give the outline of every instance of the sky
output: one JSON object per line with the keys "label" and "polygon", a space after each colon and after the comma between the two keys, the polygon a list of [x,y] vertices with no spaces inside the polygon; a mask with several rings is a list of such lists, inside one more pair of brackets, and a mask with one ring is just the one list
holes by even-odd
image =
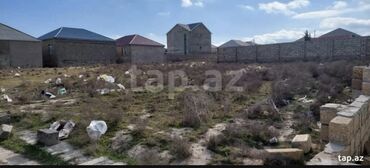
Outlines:
{"label": "sky", "polygon": [[187,24],[197,22],[203,22],[212,33],[212,43],[218,46],[232,39],[247,41],[254,41],[261,44],[295,41],[304,35],[304,31],[307,30],[316,37],[337,28],[343,28],[361,35],[370,35],[370,0],[261,0],[136,0],[0,0],[0,22],[20,30],[35,37],[38,37],[60,27],[71,27],[82,28],[116,39],[126,35],[139,34],[157,41],[166,45],[166,33],[178,23]]}

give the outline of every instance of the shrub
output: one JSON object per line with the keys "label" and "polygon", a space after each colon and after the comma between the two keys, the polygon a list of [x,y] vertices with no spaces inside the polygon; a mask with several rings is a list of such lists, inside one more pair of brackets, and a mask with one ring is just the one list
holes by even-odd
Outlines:
{"label": "shrub", "polygon": [[178,137],[173,137],[170,146],[170,153],[176,157],[178,159],[185,159],[191,156],[191,145],[186,139],[176,136]]}
{"label": "shrub", "polygon": [[206,93],[202,92],[187,92],[182,96],[183,114],[183,118],[182,125],[187,127],[191,127],[198,128],[201,124],[201,122],[206,122],[210,116],[210,110],[212,107],[213,103],[209,96]]}
{"label": "shrub", "polygon": [[224,143],[226,139],[224,135],[222,134],[218,134],[220,135],[214,135],[210,136],[208,141],[207,143],[207,147],[209,150],[216,151],[216,148],[220,145]]}

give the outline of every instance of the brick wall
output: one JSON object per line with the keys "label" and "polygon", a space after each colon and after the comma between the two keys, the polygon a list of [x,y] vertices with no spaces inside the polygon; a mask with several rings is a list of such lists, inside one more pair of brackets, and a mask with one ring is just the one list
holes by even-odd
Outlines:
{"label": "brick wall", "polygon": [[352,59],[360,59],[366,57],[370,57],[370,37],[364,37],[360,38],[345,39],[331,40],[314,40],[305,42],[301,42],[283,43],[262,45],[252,46],[234,47],[226,48],[219,48],[218,55],[218,61],[221,62],[278,62],[301,61],[307,60],[310,61],[315,61],[320,60],[324,61],[329,60]]}

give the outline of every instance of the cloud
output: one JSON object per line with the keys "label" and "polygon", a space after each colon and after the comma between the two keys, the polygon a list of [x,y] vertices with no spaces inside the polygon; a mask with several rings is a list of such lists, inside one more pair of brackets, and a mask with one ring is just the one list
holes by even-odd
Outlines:
{"label": "cloud", "polygon": [[254,7],[248,5],[242,4],[237,6],[242,9],[251,11],[255,10]]}
{"label": "cloud", "polygon": [[312,11],[308,12],[300,13],[293,16],[294,19],[311,19],[324,18],[340,16],[341,15],[356,12],[362,12],[370,9],[370,1],[360,1],[356,7],[350,8],[349,8],[347,3],[344,1],[334,1],[332,5],[323,10]]}
{"label": "cloud", "polygon": [[308,6],[310,3],[310,1],[308,0],[294,0],[287,3],[284,3],[276,1],[271,2],[267,3],[260,3],[259,5],[259,9],[265,11],[266,13],[277,14],[292,15],[296,13],[294,10]]}
{"label": "cloud", "polygon": [[256,43],[261,44],[265,44],[283,42],[287,42],[296,40],[304,36],[304,31],[307,29],[303,29],[303,28],[301,29],[283,29],[275,32],[258,35],[252,36],[254,37],[247,37],[242,39],[245,41],[250,41],[254,40]]}
{"label": "cloud", "polygon": [[333,18],[327,18],[321,21],[320,26],[320,28],[335,28],[343,26],[370,26],[370,19],[360,19],[348,17],[335,17]]}
{"label": "cloud", "polygon": [[162,16],[168,16],[172,14],[169,12],[158,12],[157,15]]}
{"label": "cloud", "polygon": [[194,6],[199,7],[203,7],[204,5],[203,0],[181,0],[181,6],[185,8],[191,7]]}

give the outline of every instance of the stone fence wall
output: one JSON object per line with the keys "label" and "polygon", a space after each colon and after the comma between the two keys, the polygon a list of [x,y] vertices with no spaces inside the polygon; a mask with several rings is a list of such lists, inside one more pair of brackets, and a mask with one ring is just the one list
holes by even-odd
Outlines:
{"label": "stone fence wall", "polygon": [[328,40],[314,39],[310,41],[284,43],[261,45],[237,47],[223,48],[218,48],[217,61],[220,62],[236,62],[243,63],[266,62],[278,62],[301,61],[324,61],[348,59],[361,59],[366,57],[370,57],[370,36],[358,38],[346,39]]}
{"label": "stone fence wall", "polygon": [[320,117],[321,127],[320,134],[322,142],[326,144],[324,151],[315,156],[308,164],[322,165],[323,164],[332,164],[336,165],[343,164],[338,161],[338,155],[347,156],[363,156],[364,153],[370,153],[370,145],[369,141],[370,135],[370,73],[370,67],[358,66],[353,68],[353,78],[352,85],[354,94],[357,98],[349,105],[333,104],[326,104],[320,107]]}

